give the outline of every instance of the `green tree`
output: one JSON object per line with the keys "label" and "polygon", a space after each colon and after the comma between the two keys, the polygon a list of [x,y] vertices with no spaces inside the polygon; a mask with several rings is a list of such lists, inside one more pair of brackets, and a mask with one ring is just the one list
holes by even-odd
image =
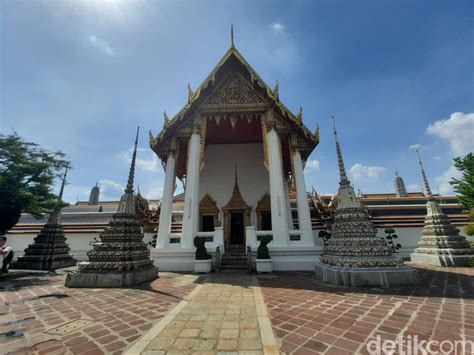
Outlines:
{"label": "green tree", "polygon": [[45,211],[50,211],[58,206],[57,197],[52,191],[53,184],[56,178],[60,178],[68,161],[64,159],[64,154],[60,151],[52,152],[42,148],[38,144],[25,141],[15,133],[8,135],[0,134],[0,235],[4,234],[17,223],[22,212],[31,214],[40,219]]}
{"label": "green tree", "polygon": [[455,192],[459,193],[459,201],[462,206],[468,211],[474,208],[474,157],[473,153],[470,153],[463,158],[459,157],[454,159],[454,165],[462,174],[461,179],[457,179],[453,178],[450,183],[453,187]]}
{"label": "green tree", "polygon": [[[454,165],[462,174],[461,179],[455,179],[454,177],[450,183],[453,187],[454,191],[459,194],[459,201],[462,206],[468,211],[469,215],[469,219],[472,223],[474,220],[474,157],[473,153],[468,153],[464,158],[458,157],[454,159]],[[466,226],[465,230],[468,235],[474,235],[474,225],[470,225]]]}

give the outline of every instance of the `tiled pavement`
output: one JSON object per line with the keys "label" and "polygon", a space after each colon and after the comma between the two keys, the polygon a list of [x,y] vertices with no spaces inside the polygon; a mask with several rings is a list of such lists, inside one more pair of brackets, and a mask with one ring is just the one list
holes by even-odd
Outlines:
{"label": "tiled pavement", "polygon": [[[418,268],[422,280],[417,287],[359,289],[328,286],[308,272],[277,273],[258,276],[259,288],[255,276],[231,274],[214,274],[200,280],[194,275],[163,273],[151,285],[129,289],[68,289],[63,286],[64,274],[27,273],[22,277],[0,277],[0,352],[78,354],[122,353],[147,339],[143,353],[160,354],[165,352],[183,354],[195,347],[202,349],[201,353],[236,350],[260,353],[263,348],[262,333],[261,322],[269,318],[261,313],[264,299],[281,352],[297,354],[337,354],[368,353],[364,345],[379,335],[381,339],[394,340],[400,333],[410,340],[416,335],[419,340],[474,340],[474,268]],[[17,336],[4,337],[7,331],[18,331]]]}
{"label": "tiled pavement", "polygon": [[163,325],[157,323],[156,330],[150,330],[151,335],[143,342],[139,341],[135,347],[130,349],[129,354],[161,354],[188,354],[192,353],[207,354],[224,353],[228,352],[246,354],[278,354],[277,344],[272,329],[256,277],[252,275],[230,274],[214,274],[207,277],[190,298],[189,302],[183,301],[175,315],[167,320],[163,320]]}
{"label": "tiled pavement", "polygon": [[[416,266],[419,270],[420,284],[416,287],[398,287],[379,289],[350,289],[325,285],[309,273],[282,273],[259,277],[259,282],[277,337],[282,339],[281,351],[293,354],[341,354],[368,353],[365,345],[378,336],[382,339],[395,340],[400,334],[413,345],[416,335],[419,340],[454,341],[464,339],[470,341],[474,341],[474,268],[431,268]],[[459,345],[457,354],[474,353],[474,349],[468,347],[464,353]],[[450,350],[450,343],[443,345],[445,350]],[[422,352],[414,353],[412,346],[409,354],[422,354]],[[394,353],[399,353],[407,347],[402,347]],[[435,343],[431,350],[437,350]]]}
{"label": "tiled pavement", "polygon": [[65,272],[61,271],[57,273],[11,271],[8,275],[0,277],[0,353],[30,354],[34,353],[43,354],[57,353],[64,354],[91,354],[114,353],[121,354],[123,350],[147,331],[196,286],[196,276],[165,273],[160,273],[160,277],[148,286],[125,289],[69,289],[64,286]]}

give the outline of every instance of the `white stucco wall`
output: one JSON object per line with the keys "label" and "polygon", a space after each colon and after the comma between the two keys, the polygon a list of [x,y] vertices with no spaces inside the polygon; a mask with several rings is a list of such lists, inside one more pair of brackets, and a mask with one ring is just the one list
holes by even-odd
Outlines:
{"label": "white stucco wall", "polygon": [[[95,236],[98,240],[99,233],[76,233],[74,234],[66,235],[67,243],[71,249],[71,253],[77,260],[82,261],[88,260],[86,253],[92,248],[89,244]],[[7,235],[7,244],[11,246],[15,254],[15,258],[24,255],[24,249],[28,247],[28,245],[33,243],[33,239],[37,234]],[[146,233],[144,237],[144,241],[146,244],[152,240],[153,233]]]}
{"label": "white stucco wall", "polygon": [[[238,179],[240,191],[244,200],[252,207],[252,224],[255,225],[255,209],[258,202],[265,193],[269,191],[269,178],[268,173],[263,164],[264,159],[262,143],[253,143],[249,144],[226,144],[208,145],[205,151],[205,166],[200,176],[199,193],[199,201],[208,192],[216,202],[219,209],[226,205],[231,197],[234,185],[234,178],[235,164],[237,164]],[[220,218],[222,221],[222,214]]]}

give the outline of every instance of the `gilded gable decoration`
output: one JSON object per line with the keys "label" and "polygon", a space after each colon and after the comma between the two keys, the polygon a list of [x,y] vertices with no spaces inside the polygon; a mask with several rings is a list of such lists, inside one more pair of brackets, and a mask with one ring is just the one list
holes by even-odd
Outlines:
{"label": "gilded gable decoration", "polygon": [[200,213],[204,215],[209,215],[218,214],[219,212],[216,202],[207,192],[206,194],[202,199],[200,202],[199,209]]}
{"label": "gilded gable decoration", "polygon": [[264,100],[250,85],[248,81],[243,78],[241,74],[237,72],[231,72],[222,80],[210,95],[203,103],[203,107],[210,107],[218,105],[231,105],[254,104],[265,104]]}

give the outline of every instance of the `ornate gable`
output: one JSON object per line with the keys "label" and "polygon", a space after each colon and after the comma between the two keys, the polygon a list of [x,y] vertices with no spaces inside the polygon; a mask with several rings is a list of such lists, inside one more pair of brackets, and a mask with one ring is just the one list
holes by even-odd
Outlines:
{"label": "ornate gable", "polygon": [[219,84],[204,102],[202,106],[206,109],[206,106],[217,106],[215,105],[223,106],[247,104],[265,104],[264,100],[238,72],[230,72]]}

